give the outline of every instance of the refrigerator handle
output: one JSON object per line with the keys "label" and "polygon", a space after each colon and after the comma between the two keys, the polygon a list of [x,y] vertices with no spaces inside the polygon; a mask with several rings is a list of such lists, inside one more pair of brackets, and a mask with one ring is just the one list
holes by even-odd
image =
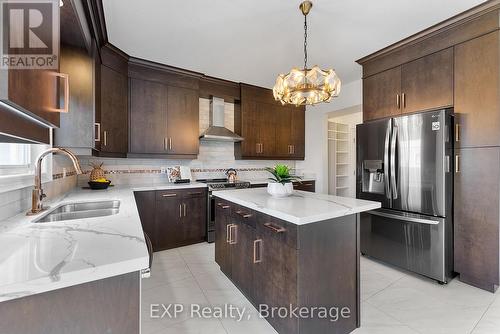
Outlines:
{"label": "refrigerator handle", "polygon": [[391,171],[390,169],[391,177],[391,186],[392,196],[393,200],[398,198],[397,192],[396,171],[396,144],[398,132],[398,127],[394,125],[394,129],[393,134],[391,139],[390,158],[390,165]]}
{"label": "refrigerator handle", "polygon": [[390,138],[391,122],[389,122],[388,126],[387,126],[384,145],[384,177],[385,189],[386,197],[391,200],[391,190],[389,184],[389,154]]}

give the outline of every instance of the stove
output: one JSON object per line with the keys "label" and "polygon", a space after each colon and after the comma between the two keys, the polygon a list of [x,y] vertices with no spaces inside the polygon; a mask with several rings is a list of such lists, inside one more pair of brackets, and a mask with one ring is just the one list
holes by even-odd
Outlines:
{"label": "stove", "polygon": [[220,178],[218,179],[200,179],[196,180],[196,182],[205,183],[208,185],[209,191],[225,190],[234,189],[241,189],[250,188],[250,182],[246,181],[241,181],[229,182],[228,179],[224,178]]}
{"label": "stove", "polygon": [[199,179],[195,181],[198,182],[207,184],[209,192],[208,202],[207,227],[207,242],[212,243],[215,241],[215,198],[212,194],[213,191],[229,190],[250,188],[251,184],[247,181],[240,181],[230,182],[225,178],[220,178],[218,179]]}

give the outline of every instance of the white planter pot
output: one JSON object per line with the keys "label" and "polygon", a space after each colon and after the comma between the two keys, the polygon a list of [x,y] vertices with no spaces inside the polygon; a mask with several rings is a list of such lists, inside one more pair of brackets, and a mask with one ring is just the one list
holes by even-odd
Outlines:
{"label": "white planter pot", "polygon": [[293,192],[293,184],[291,183],[287,183],[283,184],[279,183],[268,183],[267,187],[267,191],[270,195],[274,197],[279,198],[290,196]]}

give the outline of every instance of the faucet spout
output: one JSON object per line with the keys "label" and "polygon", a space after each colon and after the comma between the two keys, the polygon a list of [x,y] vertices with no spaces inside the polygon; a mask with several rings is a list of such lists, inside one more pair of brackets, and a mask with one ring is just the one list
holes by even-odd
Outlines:
{"label": "faucet spout", "polygon": [[30,211],[28,211],[27,215],[33,215],[45,210],[42,201],[46,196],[43,191],[42,186],[41,167],[44,157],[52,153],[54,154],[58,153],[67,155],[69,157],[73,164],[77,174],[82,174],[81,166],[76,155],[72,152],[64,148],[58,148],[56,147],[48,149],[40,154],[36,162],[35,168],[34,187],[32,193],[32,207]]}

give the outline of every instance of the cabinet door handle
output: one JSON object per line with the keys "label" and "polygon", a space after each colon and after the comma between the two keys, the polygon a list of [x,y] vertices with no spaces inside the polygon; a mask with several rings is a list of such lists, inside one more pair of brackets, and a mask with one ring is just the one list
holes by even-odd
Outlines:
{"label": "cabinet door handle", "polygon": [[263,153],[263,143],[261,143],[260,146],[261,146],[261,150],[260,153]]}
{"label": "cabinet door handle", "polygon": [[225,205],[225,204],[219,202],[217,205],[223,209],[227,209],[231,207],[229,205]]}
{"label": "cabinet door handle", "polygon": [[232,224],[228,224],[227,226],[226,224],[226,243],[230,243],[231,238],[230,237],[230,229]]}
{"label": "cabinet door handle", "polygon": [[163,194],[162,197],[175,197],[178,195],[176,194],[171,193],[169,194]]}
{"label": "cabinet door handle", "polygon": [[[258,240],[254,240],[253,251],[253,262],[254,264],[262,262],[262,239],[256,239]],[[258,246],[258,250],[257,252],[257,248]],[[258,257],[257,255],[258,252]]]}
{"label": "cabinet door handle", "polygon": [[292,145],[292,154],[295,154],[295,145]]}
{"label": "cabinet door handle", "polygon": [[304,183],[303,186],[313,186],[313,184],[311,183]]}
{"label": "cabinet door handle", "polygon": [[187,210],[185,202],[183,205],[183,212],[185,218],[187,214]]}
{"label": "cabinet door handle", "polygon": [[455,155],[455,172],[458,173],[460,172],[460,157],[459,155]]}
{"label": "cabinet door handle", "polygon": [[398,93],[396,96],[396,101],[397,109],[400,109],[401,107],[400,99],[400,95]]}
{"label": "cabinet door handle", "polygon": [[402,103],[402,107],[403,109],[406,108],[406,94],[404,93],[402,93],[401,101]]}
{"label": "cabinet door handle", "polygon": [[273,232],[278,233],[282,233],[286,231],[285,227],[275,226],[271,223],[265,223],[264,226],[272,230]]}
{"label": "cabinet door handle", "polygon": [[[231,224],[230,231],[230,244],[232,245],[237,244],[237,234],[238,230],[237,229],[237,225],[233,224]],[[233,227],[234,229],[234,235],[233,232]]]}
{"label": "cabinet door handle", "polygon": [[101,138],[101,124],[96,122],[97,123],[94,123],[95,138],[94,139],[95,142],[100,142]]}
{"label": "cabinet door handle", "polygon": [[104,146],[107,146],[107,131],[103,131]]}
{"label": "cabinet door handle", "polygon": [[179,204],[179,218],[183,217],[182,216],[182,204]]}
{"label": "cabinet door handle", "polygon": [[164,150],[167,151],[168,151],[168,138],[165,137],[164,140]]}
{"label": "cabinet door handle", "polygon": [[169,138],[169,150],[172,150],[172,145],[173,147],[172,142],[172,138]]}
{"label": "cabinet door handle", "polygon": [[236,211],[237,214],[243,218],[247,219],[248,218],[252,217],[252,214],[249,214],[242,211]]}
{"label": "cabinet door handle", "polygon": [[456,123],[455,126],[455,142],[459,142],[460,140],[460,124]]}
{"label": "cabinet door handle", "polygon": [[70,97],[69,84],[69,75],[64,73],[53,73],[58,79],[62,79],[64,82],[64,107],[62,108],[56,108],[55,107],[54,112],[61,112],[65,113],[69,112],[69,101]]}

